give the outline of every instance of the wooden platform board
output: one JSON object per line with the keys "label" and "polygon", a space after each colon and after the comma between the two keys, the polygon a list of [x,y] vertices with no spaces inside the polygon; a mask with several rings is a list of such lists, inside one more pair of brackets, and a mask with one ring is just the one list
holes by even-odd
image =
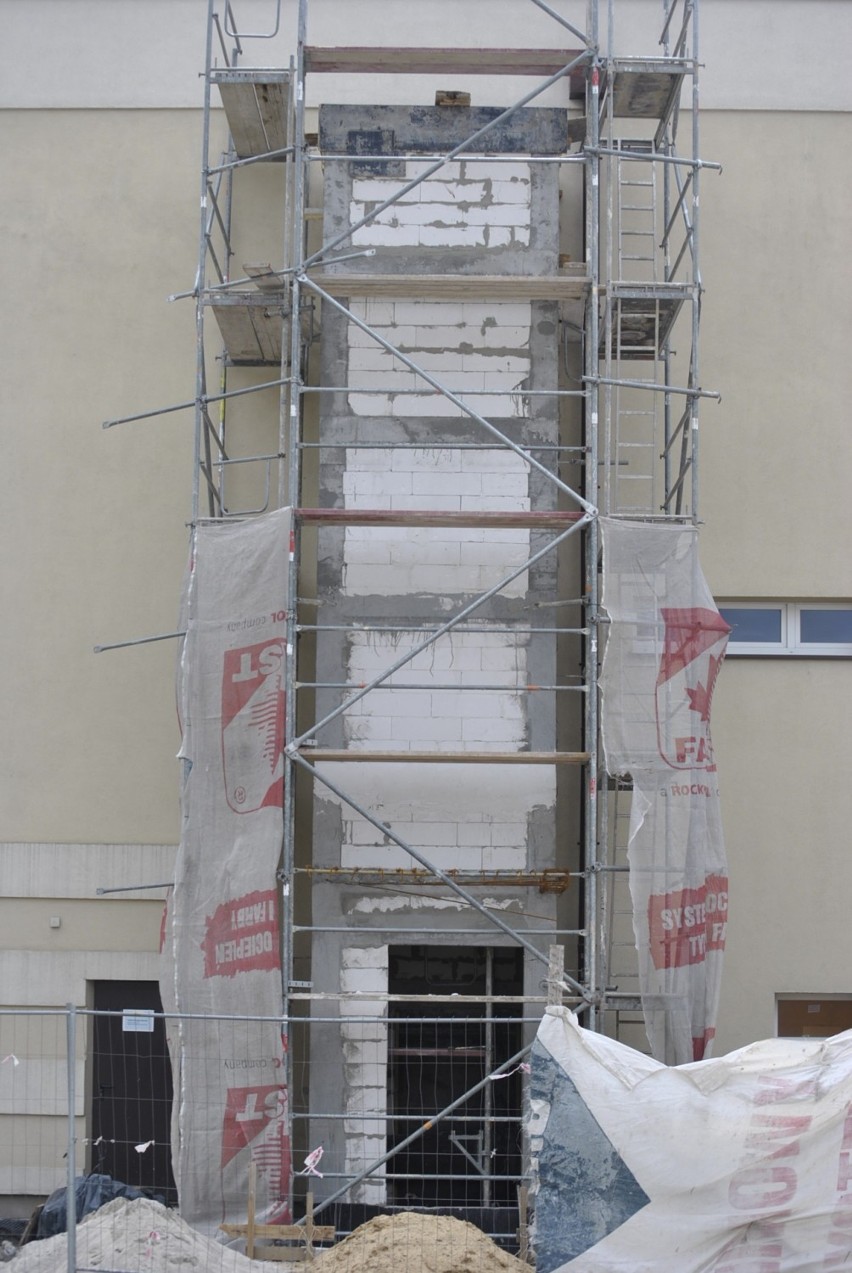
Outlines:
{"label": "wooden platform board", "polygon": [[[543,78],[553,75],[580,56],[583,51],[578,48],[548,49],[524,48],[512,49],[462,48],[360,47],[352,46],[330,47],[308,46],[305,50],[305,66],[308,73],[437,74],[539,76]],[[582,88],[582,69],[572,74],[572,94]],[[578,86],[575,90],[575,76]]]}
{"label": "wooden platform board", "polygon": [[412,274],[344,273],[318,272],[311,276],[317,285],[335,297],[394,298],[455,301],[496,300],[502,299],[579,300],[585,295],[588,285],[585,275],[577,271],[543,276],[518,275]]}
{"label": "wooden platform board", "polygon": [[542,529],[563,530],[581,519],[583,514],[576,511],[533,511],[494,513],[476,511],[349,509],[299,508],[295,510],[296,519],[303,524],[322,525],[349,525],[363,527],[385,527],[392,526],[430,528],[474,527],[478,529]]}
{"label": "wooden platform board", "polygon": [[470,751],[437,752],[397,751],[361,751],[353,749],[329,749],[305,747],[298,751],[303,759],[314,762],[409,763],[432,764],[436,763],[459,764],[565,765],[583,765],[589,760],[589,752],[492,752]]}

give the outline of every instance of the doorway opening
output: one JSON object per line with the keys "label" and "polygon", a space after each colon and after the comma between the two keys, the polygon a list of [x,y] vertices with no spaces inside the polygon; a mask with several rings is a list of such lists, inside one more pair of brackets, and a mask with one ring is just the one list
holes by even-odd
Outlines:
{"label": "doorway opening", "polygon": [[163,1011],[157,982],[93,981],[93,1016],[91,1058],[91,1139],[89,1169],[140,1189],[172,1206],[178,1201],[171,1163],[170,1131],[172,1102],[172,1075],[163,1019],[154,1015]]}
{"label": "doorway opening", "polygon": [[[448,995],[481,996],[481,1003],[390,1002],[389,1019],[388,1097],[389,1150],[476,1085],[522,1047],[521,1004],[492,1003],[492,997],[523,994],[523,953],[520,949],[449,946],[399,946],[389,950],[389,992],[393,995]],[[388,1201],[394,1205],[422,1207],[514,1207],[521,1170],[521,1076],[516,1073],[484,1085],[446,1117],[388,1162]]]}

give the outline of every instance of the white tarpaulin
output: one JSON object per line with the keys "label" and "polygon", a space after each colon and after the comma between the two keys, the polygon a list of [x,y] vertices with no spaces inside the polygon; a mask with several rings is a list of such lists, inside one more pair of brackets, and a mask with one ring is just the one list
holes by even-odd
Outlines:
{"label": "white tarpaulin", "polygon": [[[184,730],[181,754],[187,769],[182,801],[183,825],[164,951],[163,1002],[180,1013],[281,1017],[282,1007],[277,870],[282,842],[285,617],[291,536],[289,508],[244,523],[200,525],[184,607],[188,623],[179,673],[179,694]],[[258,1209],[269,1219],[283,1220],[289,1188],[290,1164],[284,1058],[286,1043],[279,1022],[191,1020],[172,1031],[177,1115],[173,1151],[181,1214],[200,1228],[245,1218],[249,1162],[257,1166]]]}
{"label": "white tarpaulin", "polygon": [[757,1043],[722,1058],[670,1068],[600,1035],[581,1029],[568,1009],[548,1008],[532,1052],[530,1137],[537,1173],[535,1248],[537,1273],[812,1273],[852,1267],[852,1030],[830,1039],[774,1040]]}
{"label": "white tarpaulin", "polygon": [[601,678],[603,742],[608,773],[631,775],[633,783],[628,859],[641,992],[649,1040],[655,1057],[677,1065],[706,1055],[714,1034],[728,906],[727,868],[721,824],[716,766],[710,734],[710,713],[713,691],[729,633],[699,568],[696,528],[602,520],[604,563],[603,604],[610,622]]}

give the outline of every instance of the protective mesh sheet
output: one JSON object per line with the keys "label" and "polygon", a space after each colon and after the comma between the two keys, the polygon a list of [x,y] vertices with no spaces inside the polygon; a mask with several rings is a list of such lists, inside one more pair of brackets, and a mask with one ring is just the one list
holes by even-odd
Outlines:
{"label": "protective mesh sheet", "polygon": [[607,770],[614,775],[631,774],[633,789],[628,847],[634,931],[638,954],[640,986],[648,1036],[654,1057],[674,1065],[706,1056],[715,1031],[728,904],[727,866],[721,825],[717,771],[710,732],[710,715],[713,691],[729,633],[699,568],[695,528],[602,520],[604,560],[604,603],[610,622],[601,678],[603,738]]}
{"label": "protective mesh sheet", "polygon": [[[188,626],[179,667],[178,699],[183,720],[183,823],[173,894],[167,911],[162,986],[164,1007],[182,1013],[280,1017],[282,1009],[277,869],[282,837],[285,620],[291,539],[289,508],[244,523],[200,525],[183,601]],[[284,1057],[287,1042],[275,1020],[242,1022],[239,1048],[223,1050],[221,1022],[195,1020],[170,1029],[176,1095],[173,1134],[174,1166],[182,1216],[200,1228],[245,1217],[249,1162],[257,1166],[259,1210],[272,1221],[284,1218],[290,1173]]]}

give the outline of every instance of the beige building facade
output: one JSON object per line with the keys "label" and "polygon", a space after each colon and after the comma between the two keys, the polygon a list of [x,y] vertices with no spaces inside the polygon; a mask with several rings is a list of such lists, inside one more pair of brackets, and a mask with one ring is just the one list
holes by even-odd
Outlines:
{"label": "beige building facade", "polygon": [[[95,647],[175,632],[191,515],[192,410],[184,409],[102,429],[102,422],[194,400],[196,336],[192,300],[168,298],[191,289],[197,266],[204,7],[192,0],[0,0],[10,55],[3,91],[4,425],[7,452],[3,548],[3,819],[0,828],[0,1002],[10,1009],[93,1007],[96,984],[157,981],[162,906],[180,831],[174,639],[94,653]],[[844,417],[852,393],[849,356],[850,90],[841,65],[852,44],[850,0],[702,0],[702,156],[724,168],[701,177],[702,383],[722,396],[701,406],[700,543],[703,568],[718,603],[852,607],[852,567],[845,543],[851,454]],[[852,1006],[852,941],[847,911],[852,790],[840,766],[851,749],[852,642],[844,652],[730,653],[717,687],[714,724],[732,886],[717,1053],[779,1033],[778,998]],[[462,31],[457,3],[363,0],[365,43],[531,46],[554,39],[546,17],[521,0],[466,0]],[[240,224],[252,251],[276,254],[283,226],[261,196],[278,178],[262,173]],[[0,1150],[0,1197],[43,1195],[61,1179],[61,1164],[30,1167],[24,1187]],[[376,100],[376,83],[333,75],[323,87],[325,100],[361,105]],[[432,100],[436,83],[387,80],[381,100],[408,104]],[[273,445],[262,395],[242,407],[241,425],[262,445]],[[315,0],[316,44],[336,43],[336,0]],[[477,102],[500,106],[516,99],[513,85],[487,77],[476,85]],[[636,0],[618,36],[629,53],[632,35],[660,6]],[[274,41],[285,63],[292,46],[294,5],[285,0],[281,35]],[[250,16],[264,29],[275,4],[254,0]],[[568,106],[564,83],[541,99],[546,106]],[[77,1111],[83,1133],[89,1111],[83,1093]]]}

